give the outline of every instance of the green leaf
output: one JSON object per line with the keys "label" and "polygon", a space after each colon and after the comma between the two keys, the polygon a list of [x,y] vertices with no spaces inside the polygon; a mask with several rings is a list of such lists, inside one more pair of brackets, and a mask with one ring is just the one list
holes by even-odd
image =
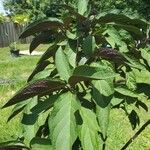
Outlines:
{"label": "green leaf", "polygon": [[116,87],[115,90],[116,91],[121,94],[127,96],[135,98],[138,98],[139,95],[137,95],[139,94],[135,92],[130,90],[125,86],[119,86],[121,87]]}
{"label": "green leaf", "polygon": [[78,13],[82,15],[84,15],[88,8],[88,4],[89,0],[78,0]]}
{"label": "green leaf", "polygon": [[43,101],[39,101],[37,105],[34,106],[31,110],[32,113],[37,114],[38,114],[45,111],[46,110],[50,108],[54,105],[54,103],[58,98],[59,95],[58,94],[56,95],[52,95],[48,97],[50,98],[47,98]]}
{"label": "green leaf", "polygon": [[44,71],[39,72],[35,75],[34,76],[32,79],[32,81],[41,79],[50,77],[51,72],[55,69],[54,68],[50,69],[51,68],[47,68],[43,70]]}
{"label": "green leaf", "polygon": [[102,34],[107,34],[110,36],[106,37],[107,42],[113,47],[111,48],[116,48],[116,44],[119,48],[120,52],[128,52],[127,44],[122,40],[122,38],[119,33],[115,28],[111,27],[110,27]]}
{"label": "green leaf", "polygon": [[86,20],[87,18],[82,15],[76,11],[73,7],[69,6],[70,5],[63,4],[62,6],[67,10],[73,15],[75,16],[77,20],[81,22]]}
{"label": "green leaf", "polygon": [[[100,80],[96,81],[92,81],[93,86],[97,89],[100,94],[107,97],[113,94],[114,92],[113,79],[115,78],[110,78],[112,79]],[[97,102],[98,104],[98,101]]]}
{"label": "green leaf", "polygon": [[65,39],[60,41],[56,44],[59,46],[63,46],[67,45],[67,40]]}
{"label": "green leaf", "polygon": [[31,81],[36,74],[44,70],[50,63],[48,60],[46,60],[44,61],[39,64],[37,64],[36,68],[35,68],[29,77],[27,81],[29,81],[27,82]]}
{"label": "green leaf", "polygon": [[68,60],[70,65],[74,68],[75,68],[76,64],[76,54],[71,47],[67,45],[66,48],[66,56]]}
{"label": "green leaf", "polygon": [[53,29],[55,29],[62,28],[63,26],[63,22],[60,20],[56,18],[50,18],[48,19],[43,19],[39,21],[37,21],[29,25],[23,32],[20,36],[20,38],[25,38],[36,33],[38,33],[42,31]]}
{"label": "green leaf", "polygon": [[131,67],[134,67],[135,68],[144,70],[145,68],[145,66],[144,65],[140,63],[139,59],[135,58],[132,54],[132,56],[127,54],[123,54],[122,52],[122,54],[126,60],[125,63]]}
{"label": "green leaf", "polygon": [[53,149],[62,150],[68,150],[72,149],[72,146],[75,141],[77,137],[77,133],[75,116],[74,113],[78,110],[79,106],[77,102],[77,100],[76,96],[69,92],[67,92],[60,96],[59,98],[54,105],[54,109],[52,110],[52,114],[49,119],[49,122],[50,136],[52,140]]}
{"label": "green leaf", "polygon": [[150,47],[144,49],[140,49],[142,57],[146,60],[149,66],[150,66]]}
{"label": "green leaf", "polygon": [[66,80],[67,82],[72,73],[71,72],[71,68],[69,64],[69,62],[61,47],[57,50],[55,57],[55,61],[56,67],[60,76],[60,78]]}
{"label": "green leaf", "polygon": [[147,23],[139,19],[132,19],[122,14],[116,14],[108,13],[110,14],[106,14],[105,16],[100,17],[97,21],[97,22],[102,23],[108,23],[112,22],[128,25],[132,25],[139,28],[142,28],[147,26]]}
{"label": "green leaf", "polygon": [[98,123],[96,117],[96,115],[90,110],[83,107],[81,107],[80,112],[81,117],[83,122],[82,125],[79,126],[79,136],[81,143],[83,149],[86,150],[96,150],[100,149],[100,142],[99,138],[100,138],[98,134],[99,128]]}
{"label": "green leaf", "polygon": [[27,104],[28,102],[29,104],[30,98],[28,101],[24,101],[17,104],[16,104],[12,110],[12,111],[9,117],[8,118],[7,122],[11,120],[12,119],[22,111]]}
{"label": "green leaf", "polygon": [[55,43],[54,45],[50,46],[46,51],[41,57],[39,61],[38,60],[38,64],[42,63],[43,61],[48,59],[53,56],[55,56],[55,54],[59,46],[58,47]]}
{"label": "green leaf", "polygon": [[101,130],[103,136],[103,140],[105,140],[107,136],[107,132],[109,123],[110,105],[110,104],[112,97],[113,92],[114,94],[113,79],[106,79],[108,80],[104,80],[94,81],[92,82],[93,86],[93,90],[92,88],[93,94],[93,100],[95,101],[96,105],[96,112],[98,119],[98,120]]}
{"label": "green leaf", "polygon": [[136,83],[142,83],[149,84],[150,86],[150,72],[147,70],[143,70],[139,71],[138,69],[134,69],[133,72],[135,76]]}
{"label": "green leaf", "polygon": [[118,86],[120,87],[116,87],[115,90],[115,91],[124,96],[125,99],[127,103],[133,102],[132,101],[132,99],[134,103],[136,101],[137,104],[139,102],[137,101],[143,100],[141,101],[146,100],[147,100],[147,98],[143,93],[139,93],[135,91],[133,91],[129,89],[125,86]]}
{"label": "green leaf", "polygon": [[143,32],[140,30],[141,29],[131,25],[118,24],[114,23],[109,23],[109,25],[113,25],[113,26],[118,28],[118,27],[127,31],[130,33],[134,34],[135,35],[137,36],[135,37],[143,38],[144,36]]}
{"label": "green leaf", "polygon": [[102,108],[97,105],[96,108],[96,113],[98,120],[101,130],[103,138],[101,139],[105,141],[107,137],[107,133],[109,124],[109,119],[111,107],[109,106],[111,106],[109,102],[109,105],[107,107],[103,108]]}
{"label": "green leaf", "polygon": [[122,102],[123,102],[124,99],[123,98],[119,98],[114,96],[111,100],[111,104],[114,106],[118,105]]}
{"label": "green leaf", "polygon": [[48,93],[59,90],[65,87],[65,86],[64,82],[55,80],[52,80],[48,78],[47,79],[43,79],[35,81],[32,82],[28,84],[22,89],[15,94],[3,107],[3,108],[8,107],[15,104],[28,99],[37,95],[47,95],[47,93]]}
{"label": "green leaf", "polygon": [[126,72],[126,83],[127,87],[131,90],[135,90],[136,88],[136,78],[133,72],[133,71],[129,72]]}
{"label": "green leaf", "polygon": [[52,148],[51,141],[49,139],[39,138],[33,138],[30,143],[31,147],[31,150],[54,150]]}
{"label": "green leaf", "polygon": [[66,36],[70,39],[74,40],[77,39],[77,33],[75,32],[73,33],[68,30],[66,32]]}
{"label": "green leaf", "polygon": [[83,43],[83,51],[87,56],[91,56],[93,53],[96,47],[95,39],[94,36],[93,36],[90,35],[86,37]]}
{"label": "green leaf", "polygon": [[117,74],[112,71],[113,70],[108,67],[101,66],[99,67],[94,67],[83,65],[81,66],[76,67],[73,73],[73,74],[69,79],[69,83],[70,85],[74,85],[79,82],[81,81],[94,80],[100,80],[105,79],[112,78],[117,76]]}
{"label": "green leaf", "polygon": [[139,36],[137,37],[142,38],[144,34],[143,33],[140,29],[145,28],[146,28],[147,24],[147,23],[141,20],[137,19],[131,19],[128,17],[124,15],[120,14],[106,14],[106,15],[101,17],[95,21],[95,23],[104,24],[112,25],[113,26],[118,28],[118,27],[123,29],[131,33],[135,33],[133,34],[137,36],[135,37]]}
{"label": "green leaf", "polygon": [[37,120],[38,116],[35,114],[36,115],[31,115],[31,111],[30,111],[36,104],[37,106],[38,101],[37,97],[33,97],[35,98],[32,98],[28,104],[26,106],[24,110],[23,119],[22,117],[22,122],[21,122],[22,124],[23,134],[25,138],[25,141],[24,141],[28,146],[30,142],[34,137],[35,137],[39,127],[38,124]]}

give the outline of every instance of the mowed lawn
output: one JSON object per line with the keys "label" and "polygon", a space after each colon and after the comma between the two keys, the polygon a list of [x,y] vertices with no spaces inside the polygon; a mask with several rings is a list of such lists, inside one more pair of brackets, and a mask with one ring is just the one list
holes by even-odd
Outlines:
{"label": "mowed lawn", "polygon": [[[23,56],[16,58],[11,57],[8,46],[7,48],[0,48],[0,106],[4,105],[13,95],[13,94],[25,85],[28,77],[31,73],[32,71],[35,67],[37,62],[40,57],[41,56]],[[20,118],[21,120],[21,115],[16,118],[12,119],[13,120],[7,123],[7,121],[6,123],[8,115],[11,113],[11,110],[13,107],[10,108],[8,108],[0,110],[0,142],[3,142],[9,140],[15,139],[19,136],[21,136],[19,130],[20,132],[21,128],[19,124]],[[23,44],[18,46],[19,49],[20,47],[20,50],[28,50],[29,48],[29,44]],[[48,46],[49,45],[38,46],[37,51],[39,51],[46,50]]]}
{"label": "mowed lawn", "polygon": [[[9,48],[0,48],[0,102],[0,106],[2,106],[11,98],[13,94],[26,84],[26,81],[28,77],[31,73],[32,71],[35,67],[38,60],[40,56],[24,56],[17,58],[12,58],[10,55]],[[137,129],[133,131],[127,117],[124,112],[120,109],[115,109],[111,110],[110,123],[108,137],[106,145],[106,150],[120,150],[123,145],[128,141],[131,136],[133,136],[136,131],[149,119],[150,119],[150,112],[145,112],[141,107],[140,109],[136,109],[141,119],[140,121],[140,125]],[[21,119],[21,115],[18,115],[17,118],[12,119],[11,121],[7,123],[7,119],[13,107],[9,108],[8,108],[1,110],[0,111],[0,142],[2,142],[14,139],[21,136],[21,125],[18,123]],[[128,149],[129,150],[150,150],[150,124],[144,131],[134,142]],[[23,50],[27,50],[29,46],[29,45],[25,44],[27,45],[19,45],[20,49]],[[47,49],[47,45],[43,45],[36,49],[40,50],[45,50]],[[150,110],[150,101],[146,102]],[[133,106],[129,106],[128,110],[129,109],[132,109]],[[7,83],[2,83],[1,81],[3,81]]]}

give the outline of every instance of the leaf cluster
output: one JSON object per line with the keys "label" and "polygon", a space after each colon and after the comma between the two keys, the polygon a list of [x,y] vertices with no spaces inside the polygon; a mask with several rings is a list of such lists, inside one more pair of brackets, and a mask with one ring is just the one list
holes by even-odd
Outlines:
{"label": "leaf cluster", "polygon": [[132,19],[124,15],[118,15],[113,13],[96,15],[91,13],[91,7],[88,0],[79,0],[76,7],[64,4],[58,6],[64,11],[56,18],[52,17],[31,23],[20,36],[21,39],[31,35],[36,35],[30,46],[30,54],[42,43],[49,43],[50,46],[41,57],[36,67],[28,79],[28,84],[15,94],[3,107],[15,106],[8,120],[9,121],[22,111],[23,111],[22,123],[24,128],[23,135],[25,144],[32,149],[45,149],[68,150],[72,149],[95,150],[99,149],[104,146],[108,135],[109,117],[112,109],[119,108],[123,109],[130,121],[133,129],[141,122],[136,110],[141,108],[148,112],[148,108],[145,102],[149,99],[150,93],[147,91],[150,85],[149,74],[150,66],[149,58],[150,56],[148,42],[149,44],[149,24],[139,19]]}

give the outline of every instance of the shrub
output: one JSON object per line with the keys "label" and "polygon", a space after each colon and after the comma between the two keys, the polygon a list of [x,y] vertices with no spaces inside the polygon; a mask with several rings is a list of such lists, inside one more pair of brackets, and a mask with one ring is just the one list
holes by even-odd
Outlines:
{"label": "shrub", "polygon": [[0,23],[2,23],[8,20],[8,18],[1,13],[0,14]]}
{"label": "shrub", "polygon": [[[150,56],[148,45],[149,34],[148,23],[138,19],[131,19],[127,16],[114,14],[96,15],[92,11],[90,6],[86,0],[79,0],[78,5],[76,9],[68,5],[61,5],[61,15],[57,18],[50,18],[38,21],[33,23],[27,27],[20,37],[24,38],[31,35],[36,35],[30,46],[30,53],[41,43],[50,42],[50,46],[41,57],[35,69],[28,79],[28,84],[14,95],[3,107],[3,108],[15,105],[11,115],[8,117],[8,122],[20,112],[23,111],[23,117],[21,122],[23,125],[23,141],[27,147],[34,149],[38,148],[42,149],[71,150],[69,149],[97,150],[101,147],[105,148],[105,143],[107,139],[107,131],[109,123],[109,117],[112,109],[118,108],[122,108],[128,117],[134,130],[138,124],[140,119],[134,108],[141,107],[147,111],[148,107],[143,100],[147,100],[150,94],[147,91],[150,84],[149,76],[150,62],[149,60]],[[127,106],[132,104],[134,106],[132,110],[128,110]]]}

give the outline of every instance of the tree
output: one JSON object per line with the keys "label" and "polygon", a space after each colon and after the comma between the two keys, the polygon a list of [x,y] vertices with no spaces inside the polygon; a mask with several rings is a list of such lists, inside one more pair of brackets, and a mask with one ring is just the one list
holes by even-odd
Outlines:
{"label": "tree", "polygon": [[32,17],[33,20],[41,19],[39,18],[43,18],[45,17],[44,10],[45,6],[47,6],[48,2],[48,0],[45,0],[41,2],[42,1],[36,0],[37,1],[33,0],[22,0],[24,1],[16,0],[6,0],[8,1],[4,1],[4,6],[7,11],[9,16],[13,16],[25,14],[30,17],[30,21]]}
{"label": "tree", "polygon": [[0,14],[0,23],[2,23],[6,21],[7,20],[9,19],[1,13]]}
{"label": "tree", "polygon": [[[57,6],[60,4],[65,4],[63,3],[70,4],[74,4],[77,2],[74,0],[41,0],[43,1],[37,0],[25,0],[21,1],[17,0],[7,0],[3,2],[5,8],[9,13],[12,16],[25,13],[30,14],[30,20],[37,20],[42,18],[49,17],[55,15],[59,8]],[[96,0],[90,0],[89,2],[91,3],[93,8],[94,8],[93,12],[104,13],[109,12],[125,14],[131,16],[131,17],[136,15],[136,16],[145,18],[145,19],[149,20],[149,11],[150,5],[148,0],[122,0],[115,0],[117,1],[111,0],[100,0],[102,1]]]}
{"label": "tree", "polygon": [[[66,150],[75,149],[92,150],[104,149],[108,135],[107,131],[109,124],[109,120],[111,109],[122,108],[129,119],[134,130],[139,123],[140,119],[135,109],[140,107],[147,111],[148,107],[143,101],[143,99],[147,100],[150,95],[147,91],[150,84],[149,76],[150,74],[149,69],[150,65],[149,58],[149,48],[147,44],[149,38],[148,23],[138,19],[132,19],[124,15],[111,13],[101,14],[93,14],[92,6],[85,0],[79,0],[77,4],[72,6],[64,4],[59,5],[60,9],[64,11],[56,17],[52,17],[35,22],[29,25],[20,37],[24,38],[31,35],[36,35],[30,46],[30,53],[40,44],[45,42],[49,42],[50,46],[42,56],[28,79],[28,84],[14,95],[3,107],[4,108],[15,105],[11,115],[9,116],[8,121],[15,117],[19,112],[23,111],[23,117],[21,122],[23,126],[23,146],[33,149],[47,149]],[[126,107],[132,104],[132,110]]]}
{"label": "tree", "polygon": [[26,12],[27,14],[27,10],[31,9],[31,7],[29,7],[29,3],[25,0],[20,1],[18,0],[5,0],[7,1],[3,1],[3,4],[5,9],[8,13],[12,15],[25,13]]}

